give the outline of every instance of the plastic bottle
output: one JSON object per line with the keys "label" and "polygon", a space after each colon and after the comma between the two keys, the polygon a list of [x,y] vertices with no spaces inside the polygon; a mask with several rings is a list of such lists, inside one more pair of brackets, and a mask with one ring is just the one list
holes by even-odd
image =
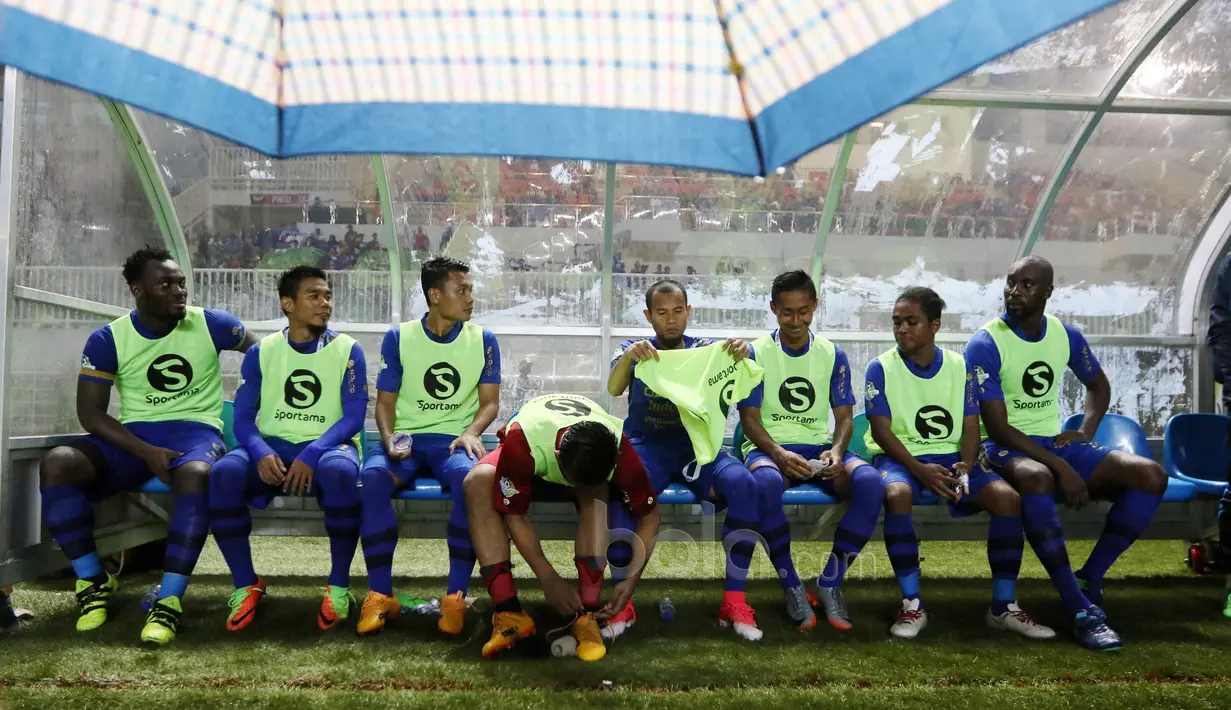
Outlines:
{"label": "plastic bottle", "polygon": [[663,598],[659,604],[659,613],[662,620],[668,622],[672,621],[675,613],[675,608],[671,599],[669,598]]}
{"label": "plastic bottle", "polygon": [[160,584],[155,584],[143,597],[141,603],[141,609],[143,613],[148,613],[152,607],[157,601],[161,586]]}

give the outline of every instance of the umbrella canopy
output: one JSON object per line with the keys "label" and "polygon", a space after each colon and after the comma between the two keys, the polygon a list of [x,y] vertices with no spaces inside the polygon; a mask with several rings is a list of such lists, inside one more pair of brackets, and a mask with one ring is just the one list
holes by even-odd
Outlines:
{"label": "umbrella canopy", "polygon": [[389,0],[0,0],[0,62],[173,118],[276,157],[321,153],[379,153],[543,156],[684,166],[748,175],[764,174],[958,75],[1115,0]]}

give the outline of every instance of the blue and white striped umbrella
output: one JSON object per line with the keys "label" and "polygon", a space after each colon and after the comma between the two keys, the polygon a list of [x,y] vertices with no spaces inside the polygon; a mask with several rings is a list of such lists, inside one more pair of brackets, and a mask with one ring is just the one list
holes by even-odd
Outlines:
{"label": "blue and white striped umbrella", "polygon": [[1003,53],[1111,3],[1107,0],[0,0],[0,62],[179,120],[273,156],[331,153],[521,155],[687,166],[747,175],[765,174],[910,99]]}

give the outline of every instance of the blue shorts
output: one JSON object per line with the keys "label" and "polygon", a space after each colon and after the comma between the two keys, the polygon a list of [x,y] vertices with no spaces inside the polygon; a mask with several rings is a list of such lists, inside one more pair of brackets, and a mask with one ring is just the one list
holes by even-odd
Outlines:
{"label": "blue shorts", "polygon": [[717,474],[729,466],[741,464],[738,460],[723,448],[714,461],[698,468],[691,443],[685,438],[681,441],[674,438],[668,441],[657,441],[638,438],[631,441],[649,476],[655,495],[660,495],[672,481],[681,483],[690,489],[699,501],[708,500]]}
{"label": "blue shorts", "polygon": [[[245,499],[250,506],[264,511],[273,499],[283,494],[281,485],[268,485],[260,478],[257,467],[258,461],[253,461],[246,447],[241,445],[228,453],[222,458],[244,463],[246,475]],[[289,469],[293,461],[311,442],[295,444],[271,438],[265,440]],[[359,461],[356,448],[348,442],[325,452],[318,461],[317,469],[329,460],[341,457],[353,463],[356,474],[356,485],[359,466]],[[311,491],[323,508],[322,486],[314,484]]]}
{"label": "blue shorts", "polygon": [[445,434],[413,434],[411,457],[391,462],[380,441],[368,447],[363,468],[365,471],[371,469],[389,471],[404,487],[413,485],[414,480],[429,472],[445,489],[449,489],[451,478],[463,477],[479,462],[460,447],[456,448],[453,454],[449,454],[449,446],[458,437]]}
{"label": "blue shorts", "polygon": [[[835,498],[839,497],[836,490],[836,478],[826,479],[818,477],[808,480],[796,480],[787,476],[783,476],[787,488],[805,484],[815,485],[828,495]],[[806,444],[784,444],[783,448],[808,460],[817,459],[824,452],[833,449],[831,444],[818,445]],[[745,464],[751,469],[756,462],[763,461],[772,461],[769,455],[754,447],[745,459]],[[847,450],[843,457],[843,467],[849,466],[853,462],[862,464],[862,459],[857,455]]]}
{"label": "blue shorts", "polygon": [[[1054,445],[1054,437],[1031,436],[1030,439],[1051,453],[1066,461],[1084,481],[1088,482],[1093,472],[1113,450],[1091,441],[1081,441],[1058,447]],[[1016,458],[1028,457],[1026,453],[1001,446],[989,439],[983,442],[984,452],[994,471],[1001,468],[1006,462]]]}
{"label": "blue shorts", "polygon": [[[83,452],[95,468],[96,480],[86,493],[93,502],[103,500],[121,492],[135,490],[154,477],[142,459],[114,444],[94,435],[86,435],[73,440],[68,445]],[[137,438],[153,446],[170,449],[182,453],[170,465],[171,470],[186,463],[201,461],[212,464],[226,452],[220,431],[200,422],[176,421],[171,422],[133,422],[124,426]]]}
{"label": "blue shorts", "polygon": [[[950,502],[949,507],[953,517],[963,517],[979,513],[982,509],[975,504],[973,500],[986,486],[1002,478],[977,462],[969,476],[969,491],[958,503]],[[887,455],[876,456],[873,464],[881,473],[886,486],[892,483],[904,483],[910,486],[916,499],[924,491],[919,482],[906,468],[903,464]],[[961,460],[960,454],[936,454],[916,457],[922,463],[936,464],[948,469]]]}

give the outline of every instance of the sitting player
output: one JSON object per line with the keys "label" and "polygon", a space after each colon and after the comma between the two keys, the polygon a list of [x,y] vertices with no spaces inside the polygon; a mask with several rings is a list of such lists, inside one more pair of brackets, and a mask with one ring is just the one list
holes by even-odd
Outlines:
{"label": "sitting player", "polygon": [[[387,620],[399,616],[401,607],[392,590],[392,562],[398,536],[398,523],[391,497],[398,488],[411,484],[422,473],[430,473],[450,492],[453,502],[447,529],[449,568],[446,597],[442,598],[438,630],[451,635],[462,633],[466,607],[465,596],[475,563],[463,493],[463,478],[486,453],[480,438],[499,410],[500,349],[494,335],[469,321],[475,303],[467,264],[438,256],[422,264],[421,282],[429,310],[422,319],[401,324],[387,333],[382,344],[381,368],[377,381],[376,421],[382,441],[369,452],[363,469],[361,534],[370,590],[364,602],[358,629],[361,635],[382,631]],[[410,450],[393,445],[397,433],[412,435]]]}
{"label": "sitting player", "polygon": [[987,554],[993,580],[993,600],[985,622],[993,629],[1012,631],[1031,638],[1053,638],[1054,631],[1037,623],[1017,606],[1015,588],[1022,560],[1023,538],[1019,495],[1003,479],[976,462],[980,446],[979,415],[973,375],[959,354],[935,346],[935,335],[940,327],[944,301],[928,287],[907,288],[895,303],[892,320],[897,347],[879,356],[867,367],[865,409],[870,426],[866,439],[867,450],[886,481],[884,533],[887,552],[902,591],[903,604],[889,633],[900,638],[914,638],[928,624],[920,594],[919,546],[912,520],[912,500],[923,488],[950,502],[950,510],[955,517],[986,511],[990,514]]}
{"label": "sitting player", "polygon": [[[169,481],[176,498],[170,521],[165,569],[157,601],[151,607],[141,637],[146,643],[165,644],[176,638],[184,593],[208,532],[208,475],[213,462],[225,452],[221,435],[222,389],[218,352],[229,349],[245,351],[255,340],[234,317],[223,311],[187,307],[186,277],[166,250],[147,247],[134,252],[124,264],[123,273],[137,308],[93,333],[85,344],[77,391],[77,411],[81,425],[89,434],[48,452],[39,464],[43,519],[77,575],[76,593],[80,611],[76,629],[86,632],[100,627],[108,617],[107,605],[119,584],[104,568],[94,545],[92,502],[135,489],[154,477]],[[120,390],[119,420],[107,412],[113,383]]]}
{"label": "sitting player", "polygon": [[[847,355],[827,339],[811,334],[810,327],[818,302],[814,281],[801,270],[793,270],[776,276],[771,286],[771,307],[780,328],[754,342],[751,355],[764,370],[764,381],[739,406],[741,424],[747,440],[742,453],[757,482],[762,534],[771,560],[783,584],[788,614],[800,628],[811,628],[815,621],[791,557],[789,527],[782,504],[785,486],[815,481],[824,492],[848,501],[849,506],[835,533],[833,549],[812,593],[832,626],[846,631],[852,624],[840,586],[850,565],[870,539],[879,518],[885,490],[879,472],[847,450],[853,433],[853,396]],[[828,397],[822,398],[816,390],[819,383],[828,384]],[[835,423],[832,440],[828,429],[831,408]],[[820,461],[819,477],[809,461]]]}
{"label": "sitting player", "polygon": [[[1005,313],[978,330],[967,345],[966,358],[978,380],[981,415],[989,440],[984,443],[984,452],[991,465],[1019,492],[1025,535],[1054,583],[1073,621],[1073,634],[1084,646],[1097,650],[1116,650],[1122,645],[1119,636],[1108,627],[1100,606],[1104,573],[1149,525],[1165,491],[1167,475],[1155,461],[1097,445],[1091,439],[1108,408],[1111,395],[1110,384],[1079,330],[1044,312],[1053,288],[1053,269],[1048,261],[1031,255],[1012,265],[1004,287]],[[1083,508],[1091,498],[1112,500],[1106,526],[1083,568],[1073,576],[1055,503],[1057,497],[1073,508]],[[1086,388],[1085,415],[1080,430],[1060,432],[1059,392],[1064,368],[1071,369]]]}
{"label": "sitting player", "polygon": [[[674,280],[660,280],[647,290],[645,316],[656,332],[653,338],[624,341],[613,355],[607,390],[615,398],[629,391],[628,415],[623,428],[651,478],[654,496],[660,495],[673,480],[688,486],[699,500],[716,500],[728,507],[722,534],[728,553],[724,596],[719,611],[719,621],[747,640],[759,640],[762,635],[745,595],[746,579],[756,541],[747,532],[759,529],[755,480],[739,460],[722,450],[713,462],[698,468],[692,444],[682,422],[676,405],[635,378],[636,363],[658,358],[658,351],[703,347],[714,343],[684,334],[691,311],[684,287]],[[608,552],[613,579],[619,583],[634,553],[628,543],[615,541]],[[602,629],[605,637],[613,639],[632,627],[637,618],[631,601]],[[617,501],[610,506],[610,529],[614,531],[631,530],[632,516],[627,507]],[[738,360],[746,356],[749,348],[742,340],[729,339],[722,346]]]}
{"label": "sitting player", "polygon": [[332,556],[331,570],[317,622],[323,631],[348,618],[350,567],[359,541],[359,509],[357,437],[365,421],[368,399],[365,362],[362,349],[352,337],[327,329],[332,310],[332,292],[324,272],[314,267],[298,266],[282,274],[278,284],[281,307],[288,320],[288,327],[263,338],[244,357],[235,405],[235,433],[240,445],[216,463],[210,476],[210,512],[214,537],[231,571],[235,590],[231,596],[227,629],[235,632],[251,624],[267,586],[254,570],[249,539],[253,525],[249,506],[264,509],[277,494],[314,494],[323,511]]}
{"label": "sitting player", "polygon": [[[481,652],[490,658],[536,632],[534,622],[520,607],[510,567],[510,538],[543,586],[546,599],[559,614],[572,619],[572,631],[578,642],[577,655],[585,661],[601,660],[606,652],[596,619],[610,617],[626,607],[652,552],[660,521],[650,481],[630,441],[620,433],[621,423],[588,398],[572,395],[543,395],[524,404],[499,433],[501,445],[472,470],[464,482],[471,533],[482,577],[494,605],[492,636]],[[579,514],[575,556],[580,585],[577,590],[563,580],[545,557],[540,542],[526,514],[536,491],[551,488],[551,484],[572,488]],[[599,606],[604,569],[603,553],[607,545],[607,506],[609,499],[622,499],[636,517],[636,553],[607,606]]]}

